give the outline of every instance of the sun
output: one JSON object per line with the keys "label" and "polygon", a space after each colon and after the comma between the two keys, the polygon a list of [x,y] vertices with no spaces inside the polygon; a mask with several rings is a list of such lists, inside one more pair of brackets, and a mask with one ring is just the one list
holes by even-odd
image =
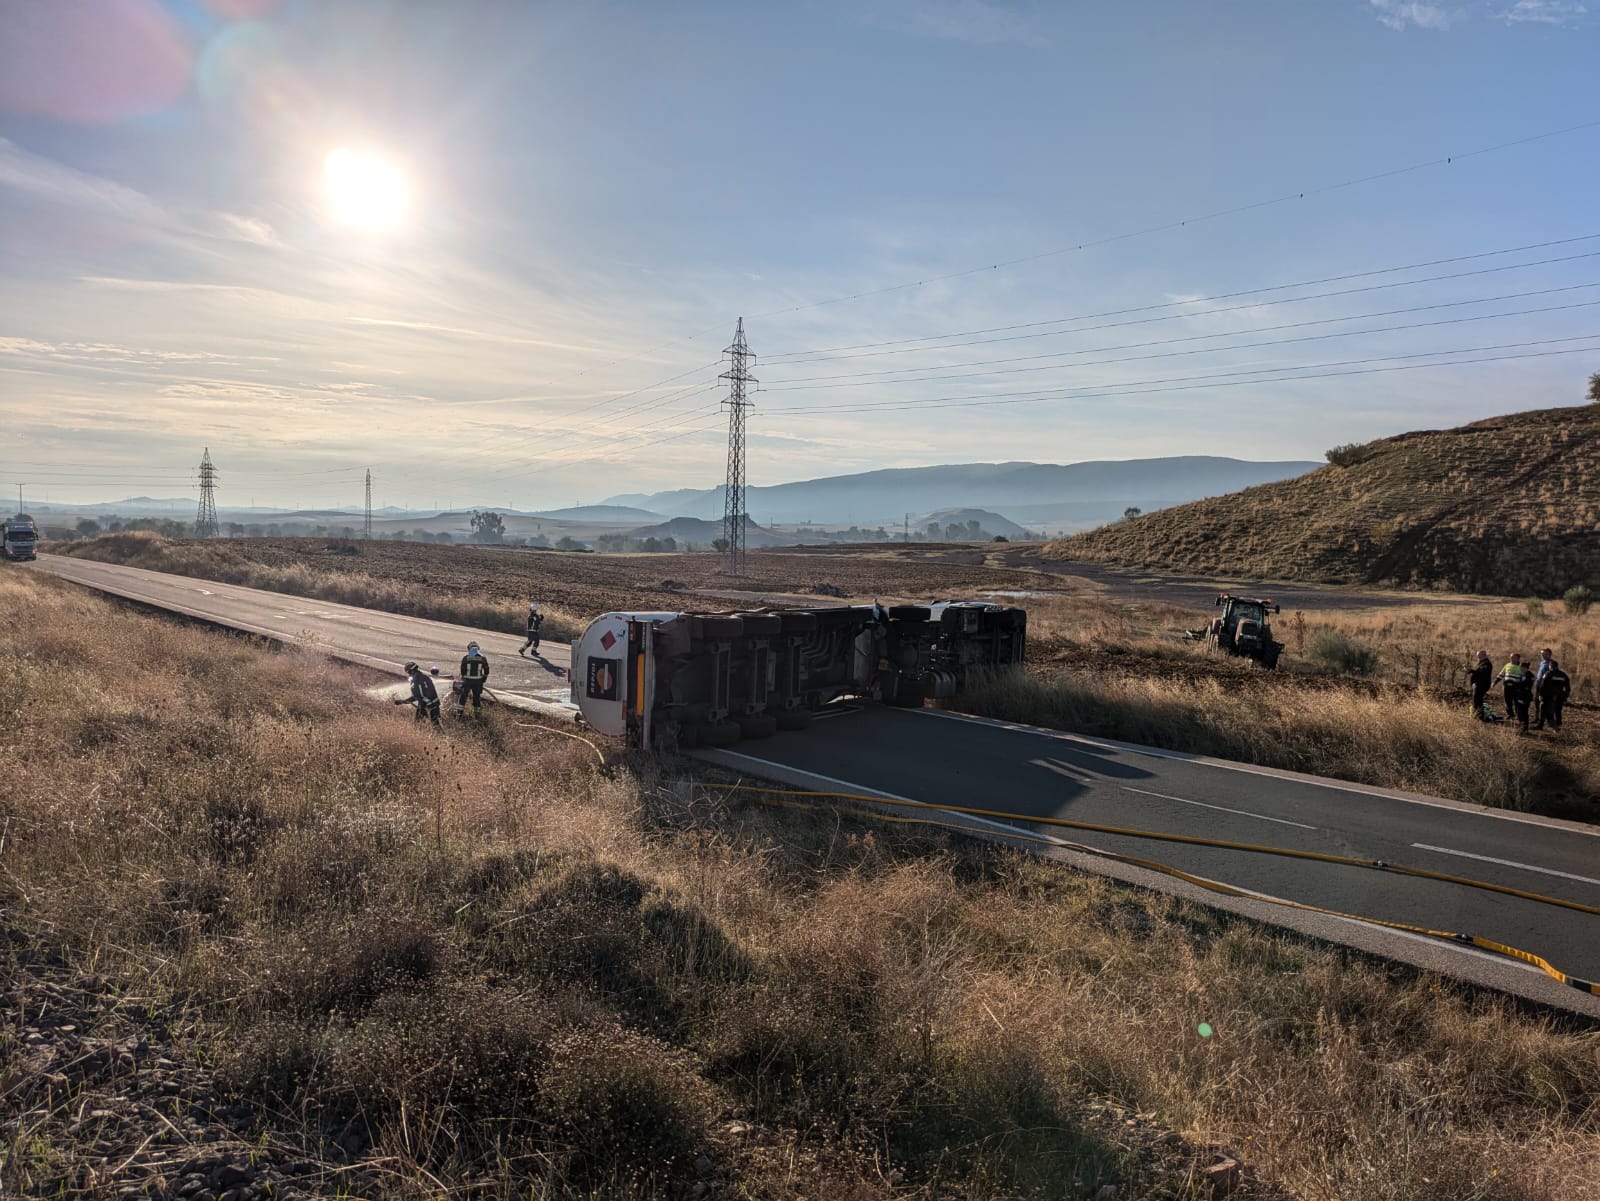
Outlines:
{"label": "sun", "polygon": [[397,166],[376,154],[340,146],[329,152],[324,161],[324,186],[332,219],[340,223],[375,232],[384,232],[396,228],[405,216],[410,203],[410,191],[405,177]]}

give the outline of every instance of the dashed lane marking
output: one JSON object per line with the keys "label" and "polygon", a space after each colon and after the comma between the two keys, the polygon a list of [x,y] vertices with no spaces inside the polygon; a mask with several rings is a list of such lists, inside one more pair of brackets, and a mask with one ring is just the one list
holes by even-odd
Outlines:
{"label": "dashed lane marking", "polygon": [[1201,807],[1279,824],[1315,831],[1315,826],[1236,809],[1126,786],[1122,786],[1123,791],[1164,799],[1193,806]]}
{"label": "dashed lane marking", "polygon": [[1524,863],[1426,844],[1410,844],[1414,848],[1481,861],[1584,883],[1600,886],[1600,880],[1580,875]]}

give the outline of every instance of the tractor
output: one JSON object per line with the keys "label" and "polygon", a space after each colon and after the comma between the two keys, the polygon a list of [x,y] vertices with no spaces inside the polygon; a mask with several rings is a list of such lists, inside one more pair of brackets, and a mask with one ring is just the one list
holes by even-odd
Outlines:
{"label": "tractor", "polygon": [[1213,649],[1255,660],[1268,670],[1275,669],[1285,644],[1273,640],[1267,614],[1281,613],[1281,608],[1269,598],[1246,598],[1223,593],[1216,597],[1215,603],[1223,611],[1206,626],[1204,633],[1206,644]]}

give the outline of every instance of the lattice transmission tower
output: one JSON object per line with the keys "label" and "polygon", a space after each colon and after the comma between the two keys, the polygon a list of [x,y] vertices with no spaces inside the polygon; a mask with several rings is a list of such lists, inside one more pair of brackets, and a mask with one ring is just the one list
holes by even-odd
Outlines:
{"label": "lattice transmission tower", "polygon": [[209,447],[204,452],[199,470],[200,494],[194,535],[198,538],[213,538],[219,536],[220,532],[215,499],[215,490],[218,473],[209,455]]}
{"label": "lattice transmission tower", "polygon": [[730,369],[718,377],[729,382],[729,395],[723,402],[729,413],[727,476],[725,488],[724,539],[726,545],[726,573],[732,576],[743,575],[747,524],[745,455],[746,443],[745,429],[746,411],[753,403],[748,397],[748,389],[758,381],[750,374],[750,366],[755,358],[747,345],[741,316],[738,321],[734,343],[723,352],[730,360]]}
{"label": "lattice transmission tower", "polygon": [[363,534],[364,540],[372,540],[372,474],[369,467],[365,475],[365,514]]}

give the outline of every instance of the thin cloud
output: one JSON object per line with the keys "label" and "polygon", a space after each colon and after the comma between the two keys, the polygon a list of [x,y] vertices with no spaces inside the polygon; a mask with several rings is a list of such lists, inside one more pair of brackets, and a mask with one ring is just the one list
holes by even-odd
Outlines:
{"label": "thin cloud", "polygon": [[1391,29],[1402,30],[1413,27],[1437,31],[1447,30],[1454,22],[1455,14],[1441,5],[1427,3],[1422,0],[1369,0],[1369,4],[1375,11],[1380,22]]}
{"label": "thin cloud", "polygon": [[1586,5],[1574,0],[1518,0],[1515,4],[1499,13],[1500,17],[1508,23],[1540,23],[1556,25],[1572,25],[1588,13]]}
{"label": "thin cloud", "polygon": [[224,212],[170,210],[139,190],[27,151],[8,139],[0,138],[0,186],[54,205],[163,233],[261,245],[276,245],[276,237],[270,225],[260,219]]}

